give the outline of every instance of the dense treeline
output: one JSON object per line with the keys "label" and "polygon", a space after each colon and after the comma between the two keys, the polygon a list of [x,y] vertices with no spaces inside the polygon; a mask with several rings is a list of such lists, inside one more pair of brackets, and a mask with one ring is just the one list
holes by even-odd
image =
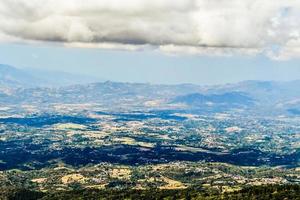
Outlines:
{"label": "dense treeline", "polygon": [[0,199],[15,200],[66,200],[70,199],[75,200],[96,200],[101,199],[112,200],[121,199],[144,200],[156,200],[163,199],[167,200],[180,199],[211,200],[216,200],[220,199],[229,200],[241,200],[239,199],[248,200],[300,200],[300,185],[270,185],[268,186],[257,186],[245,188],[239,191],[228,193],[219,194],[219,193],[213,191],[203,190],[200,188],[193,188],[182,190],[122,190],[118,191],[114,190],[80,190],[63,192],[49,193],[45,193],[26,190],[20,190],[1,192]]}
{"label": "dense treeline", "polygon": [[226,194],[225,192],[224,197],[224,199],[233,200],[245,199],[248,200],[278,200],[294,200],[292,199],[300,200],[300,185],[280,185],[282,186],[274,185],[270,185],[268,186],[257,186],[253,187],[245,188],[240,191],[232,193]]}

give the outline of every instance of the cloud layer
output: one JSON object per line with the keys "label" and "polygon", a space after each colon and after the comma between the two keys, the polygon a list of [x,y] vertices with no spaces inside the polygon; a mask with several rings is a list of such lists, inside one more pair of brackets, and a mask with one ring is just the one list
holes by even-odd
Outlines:
{"label": "cloud layer", "polygon": [[245,54],[249,55],[264,54],[273,59],[278,59],[282,60],[300,56],[300,4],[295,0],[162,0],[70,0],[63,1],[59,0],[10,0],[8,1],[0,1],[0,41],[25,42],[57,42],[69,46],[92,48],[100,48],[138,50],[150,48],[173,54],[181,53],[207,55],[222,55]]}

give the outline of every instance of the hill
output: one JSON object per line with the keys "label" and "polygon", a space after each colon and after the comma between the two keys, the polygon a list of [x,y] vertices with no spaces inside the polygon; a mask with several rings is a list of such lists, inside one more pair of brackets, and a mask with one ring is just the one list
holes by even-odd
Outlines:
{"label": "hill", "polygon": [[0,86],[8,88],[22,88],[45,87],[56,87],[73,85],[78,84],[85,84],[100,81],[101,79],[84,75],[73,74],[64,72],[56,71],[43,70],[33,69],[23,69],[17,68],[13,66],[8,65],[0,64]]}

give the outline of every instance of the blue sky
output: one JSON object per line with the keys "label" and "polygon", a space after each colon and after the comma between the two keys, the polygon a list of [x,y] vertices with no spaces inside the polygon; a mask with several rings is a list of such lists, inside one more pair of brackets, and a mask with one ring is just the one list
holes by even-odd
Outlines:
{"label": "blue sky", "polygon": [[169,84],[182,83],[210,84],[214,84],[234,82],[245,80],[289,80],[300,79],[300,62],[296,59],[292,59],[285,61],[273,61],[263,55],[249,56],[232,56],[228,57],[220,56],[178,55],[169,56],[163,53],[149,50],[141,51],[126,51],[95,49],[81,48],[67,48],[52,44],[33,45],[23,44],[2,44],[0,46],[0,62],[4,64],[8,64],[22,68],[32,68],[63,71],[79,74],[84,74],[108,80],[132,82],[167,83]]}

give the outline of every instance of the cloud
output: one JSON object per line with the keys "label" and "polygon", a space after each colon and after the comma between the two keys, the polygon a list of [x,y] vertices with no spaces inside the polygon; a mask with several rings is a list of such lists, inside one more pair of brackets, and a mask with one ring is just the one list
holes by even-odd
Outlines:
{"label": "cloud", "polygon": [[122,49],[131,50],[156,49],[163,52],[174,54],[225,55],[241,54],[246,55],[264,54],[273,59],[289,59],[295,57],[300,57],[300,3],[294,0],[180,0],[68,0],[64,1],[58,0],[10,0],[8,1],[0,1],[0,41],[19,42],[57,42],[69,47]]}

